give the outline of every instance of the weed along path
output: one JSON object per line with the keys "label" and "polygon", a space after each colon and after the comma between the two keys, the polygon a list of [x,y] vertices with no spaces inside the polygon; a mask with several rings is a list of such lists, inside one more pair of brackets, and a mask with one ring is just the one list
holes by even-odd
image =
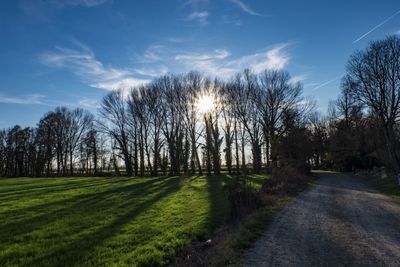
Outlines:
{"label": "weed along path", "polygon": [[400,266],[400,202],[370,189],[357,180],[345,175],[329,173],[321,173],[319,179],[308,189],[302,193],[281,212],[263,235],[255,244],[254,248],[248,251],[245,259],[244,266]]}

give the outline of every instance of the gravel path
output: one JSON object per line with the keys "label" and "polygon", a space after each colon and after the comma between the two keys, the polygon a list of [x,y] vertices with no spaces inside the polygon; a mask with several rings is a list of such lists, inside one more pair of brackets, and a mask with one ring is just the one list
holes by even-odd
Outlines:
{"label": "gravel path", "polygon": [[255,244],[254,248],[247,252],[244,266],[400,266],[400,202],[370,189],[358,181],[348,176],[338,174],[324,173],[310,188],[302,193],[281,212],[263,235]]}

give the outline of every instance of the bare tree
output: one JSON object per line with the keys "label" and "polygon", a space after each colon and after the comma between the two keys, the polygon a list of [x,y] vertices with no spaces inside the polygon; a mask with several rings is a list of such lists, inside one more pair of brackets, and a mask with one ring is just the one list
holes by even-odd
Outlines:
{"label": "bare tree", "polygon": [[113,91],[108,94],[104,97],[99,110],[100,119],[98,121],[98,126],[99,130],[107,134],[113,138],[116,142],[116,148],[121,152],[124,161],[127,174],[129,176],[133,175],[133,170],[132,166],[131,155],[129,149],[128,119],[127,112],[126,102],[121,91]]}
{"label": "bare tree", "polygon": [[150,125],[150,134],[148,135],[152,137],[152,144],[153,162],[152,171],[151,175],[156,176],[158,175],[158,171],[160,166],[161,158],[161,154],[160,154],[164,141],[161,134],[162,118],[160,115],[162,110],[162,102],[161,97],[162,97],[161,93],[154,84],[150,84],[147,88],[147,90],[143,92],[143,99],[147,105],[148,111],[147,115],[149,120]]}
{"label": "bare tree", "polygon": [[200,145],[199,142],[203,129],[200,128],[199,122],[200,120],[198,112],[197,102],[199,97],[200,97],[201,91],[208,82],[202,75],[197,72],[189,72],[184,78],[186,93],[184,95],[185,99],[184,101],[183,110],[185,126],[188,132],[188,136],[190,141],[190,149],[191,153],[190,158],[190,171],[193,175],[196,171],[196,167],[197,165],[198,172],[201,176],[202,171],[198,149]]}
{"label": "bare tree", "polygon": [[267,154],[271,154],[267,158],[271,160],[274,166],[276,166],[278,158],[277,144],[278,138],[283,132],[282,121],[283,114],[287,111],[297,106],[301,100],[302,87],[300,83],[292,83],[289,75],[286,71],[270,70],[266,70],[259,75],[260,84],[259,91],[255,99],[257,105],[260,112],[262,126],[263,126],[264,137],[266,142],[266,148]]}
{"label": "bare tree", "polygon": [[68,147],[69,152],[70,168],[70,175],[73,175],[74,164],[73,163],[74,155],[75,151],[83,140],[83,138],[91,128],[93,124],[94,118],[92,114],[82,109],[78,108],[74,110],[67,113],[68,128],[67,131],[66,136]]}
{"label": "bare tree", "polygon": [[390,167],[396,174],[400,174],[400,158],[398,152],[399,144],[396,135],[395,127],[398,122],[400,111],[400,38],[396,36],[392,36],[380,41],[372,42],[365,51],[360,51],[352,55],[347,65],[347,75],[346,79],[351,82],[352,86],[350,88],[351,92],[374,113],[379,122],[381,127],[390,161]]}
{"label": "bare tree", "polygon": [[164,136],[168,147],[170,164],[170,175],[180,175],[181,163],[181,158],[183,150],[182,146],[184,137],[183,132],[184,122],[184,118],[182,105],[184,104],[183,97],[185,93],[182,82],[182,77],[169,75],[166,75],[157,80],[155,84],[162,93],[163,102],[161,106],[162,110],[160,115],[163,121],[162,130]]}

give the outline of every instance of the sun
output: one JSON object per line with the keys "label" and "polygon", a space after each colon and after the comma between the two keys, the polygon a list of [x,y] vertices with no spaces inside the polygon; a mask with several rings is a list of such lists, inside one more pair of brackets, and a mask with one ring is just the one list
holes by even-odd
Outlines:
{"label": "sun", "polygon": [[211,95],[204,95],[200,96],[197,102],[197,109],[201,114],[205,114],[210,112],[215,109],[215,98]]}

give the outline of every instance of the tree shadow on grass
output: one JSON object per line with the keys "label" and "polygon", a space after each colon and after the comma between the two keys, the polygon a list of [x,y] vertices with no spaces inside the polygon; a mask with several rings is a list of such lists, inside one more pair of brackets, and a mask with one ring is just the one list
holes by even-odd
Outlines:
{"label": "tree shadow on grass", "polygon": [[103,187],[116,182],[114,181],[104,179],[100,181],[92,181],[88,182],[88,181],[83,182],[81,181],[73,182],[69,182],[61,184],[48,185],[44,186],[26,187],[22,189],[11,192],[0,193],[0,201],[3,202],[10,200],[16,200],[14,199],[20,200],[26,198],[31,199],[36,197],[45,196],[49,194],[56,194],[62,192],[73,191],[71,190],[79,189],[90,188],[94,186],[98,186]]}
{"label": "tree shadow on grass", "polygon": [[206,176],[207,183],[208,195],[210,202],[209,212],[206,221],[209,233],[222,223],[226,217],[228,213],[229,205],[227,198],[227,191],[225,185],[230,183],[232,179],[224,175],[219,176]]}
{"label": "tree shadow on grass", "polygon": [[[48,253],[38,255],[26,264],[32,266],[43,265],[40,263],[50,261],[57,259],[55,263],[68,262],[77,263],[97,245],[116,233],[126,224],[154,204],[170,194],[180,189],[180,178],[174,177],[168,178],[160,177],[143,182],[115,188],[101,192],[76,196],[56,203],[49,203],[48,206],[41,206],[41,209],[48,209],[48,213],[43,214],[13,223],[0,226],[0,232],[6,233],[9,238],[2,241],[2,250],[13,243],[16,237],[20,237],[38,229],[45,229],[55,223],[59,222],[63,222],[63,217],[67,219],[71,215],[81,214],[84,219],[83,222],[73,222],[78,225],[78,231],[69,234],[80,236],[70,241],[68,240],[71,236],[60,237],[60,245],[56,245],[54,249],[50,248]],[[7,263],[7,261],[12,261],[22,256],[15,252],[4,257],[0,262]],[[100,221],[113,214],[117,218],[110,223],[102,226]],[[89,229],[94,226],[98,226],[100,222],[99,228],[86,234],[85,230]],[[64,227],[68,228],[71,226],[67,225]],[[145,199],[144,201],[140,202],[141,199]]]}
{"label": "tree shadow on grass", "polygon": [[139,204],[128,202],[122,205],[127,211],[124,215],[120,216],[111,223],[89,234],[73,240],[72,242],[53,251],[50,255],[46,255],[32,262],[32,265],[36,265],[49,257],[57,257],[57,261],[68,262],[68,265],[74,265],[80,262],[87,257],[99,247],[108,239],[118,234],[125,225],[129,223],[156,203],[160,201],[164,198],[177,191],[180,189],[180,178],[178,177],[169,178],[166,182],[160,185],[161,190],[157,189],[159,192],[149,199]]}

